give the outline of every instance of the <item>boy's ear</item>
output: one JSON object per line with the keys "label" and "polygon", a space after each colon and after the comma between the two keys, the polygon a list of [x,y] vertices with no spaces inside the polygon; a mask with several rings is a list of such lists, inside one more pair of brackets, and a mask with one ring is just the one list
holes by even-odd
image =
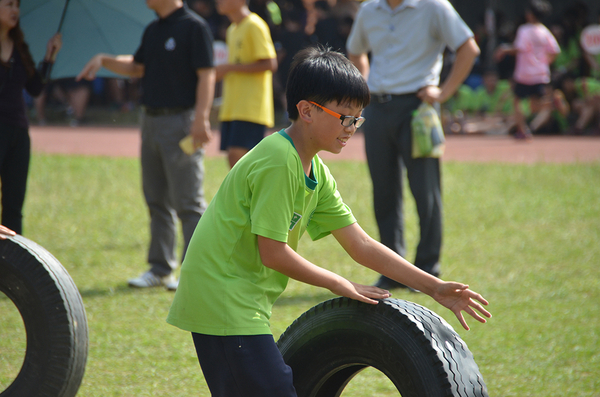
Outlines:
{"label": "boy's ear", "polygon": [[300,100],[302,101],[298,102],[296,106],[298,111],[299,117],[301,119],[305,122],[310,123],[312,123],[312,115],[313,107],[309,102],[305,100]]}

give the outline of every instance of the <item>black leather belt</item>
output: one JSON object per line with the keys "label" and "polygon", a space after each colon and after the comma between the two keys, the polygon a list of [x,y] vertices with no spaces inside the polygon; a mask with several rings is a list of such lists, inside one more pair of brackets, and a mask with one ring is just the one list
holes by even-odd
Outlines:
{"label": "black leather belt", "polygon": [[380,93],[371,93],[371,98],[374,102],[381,103],[386,103],[390,101],[394,98],[398,98],[402,97],[413,96],[417,94],[415,93],[398,94]]}
{"label": "black leather belt", "polygon": [[147,115],[154,116],[164,116],[175,115],[183,113],[192,109],[193,108],[189,107],[185,108],[186,107],[158,108],[144,107],[144,110]]}

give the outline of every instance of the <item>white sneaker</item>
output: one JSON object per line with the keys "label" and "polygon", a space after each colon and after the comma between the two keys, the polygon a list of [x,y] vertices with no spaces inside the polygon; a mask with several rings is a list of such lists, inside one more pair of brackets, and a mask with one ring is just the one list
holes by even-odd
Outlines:
{"label": "white sneaker", "polygon": [[153,287],[166,286],[175,282],[176,282],[175,277],[172,275],[161,277],[156,275],[150,271],[147,271],[137,278],[128,280],[129,286],[137,288],[148,288]]}
{"label": "white sneaker", "polygon": [[176,291],[178,287],[179,281],[180,280],[174,280],[174,281],[167,283],[166,286],[167,290],[172,291]]}

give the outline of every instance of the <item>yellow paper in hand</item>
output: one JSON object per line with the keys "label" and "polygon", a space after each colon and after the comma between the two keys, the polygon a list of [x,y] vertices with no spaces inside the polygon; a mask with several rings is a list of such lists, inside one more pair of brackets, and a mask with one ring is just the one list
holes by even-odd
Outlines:
{"label": "yellow paper in hand", "polygon": [[196,150],[195,146],[194,145],[194,141],[192,135],[187,135],[187,136],[180,140],[179,145],[183,152],[187,154],[188,155],[192,155]]}

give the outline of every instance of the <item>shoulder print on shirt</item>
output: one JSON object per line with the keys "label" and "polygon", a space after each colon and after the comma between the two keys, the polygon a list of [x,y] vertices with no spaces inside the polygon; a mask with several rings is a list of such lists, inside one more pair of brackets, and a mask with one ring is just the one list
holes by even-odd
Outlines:
{"label": "shoulder print on shirt", "polygon": [[302,217],[302,215],[295,212],[294,213],[290,224],[289,231],[292,231],[296,225],[300,220]]}

